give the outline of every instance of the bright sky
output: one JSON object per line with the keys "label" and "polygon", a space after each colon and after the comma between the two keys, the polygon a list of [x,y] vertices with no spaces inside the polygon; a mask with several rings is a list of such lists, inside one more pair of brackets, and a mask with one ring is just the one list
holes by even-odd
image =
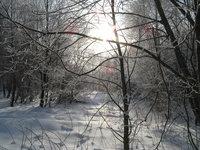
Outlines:
{"label": "bright sky", "polygon": [[[115,48],[115,44],[112,44],[112,47],[110,43],[106,42],[106,40],[115,40],[114,29],[115,28],[119,29],[120,28],[118,27],[123,28],[124,25],[123,25],[121,17],[118,14],[116,17],[117,23],[117,27],[113,27],[112,21],[111,14],[102,14],[105,13],[109,13],[111,12],[111,8],[109,3],[107,3],[111,1],[101,1],[105,3],[97,5],[96,8],[94,8],[93,12],[96,12],[95,16],[93,16],[88,18],[90,21],[90,18],[92,23],[91,28],[89,34],[90,36],[97,37],[103,39],[103,42],[96,42],[89,47],[92,51],[90,52],[95,53],[100,53],[108,51],[110,52],[105,53],[101,54],[105,56],[110,56],[110,53],[113,48],[113,45]],[[119,36],[119,40],[125,42],[123,36]],[[122,35],[121,31],[117,33],[120,35]]]}

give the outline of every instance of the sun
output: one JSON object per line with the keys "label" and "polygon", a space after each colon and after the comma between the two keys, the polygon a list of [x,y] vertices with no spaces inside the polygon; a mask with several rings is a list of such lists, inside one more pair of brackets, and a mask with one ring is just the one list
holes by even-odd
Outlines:
{"label": "sun", "polygon": [[91,46],[89,47],[91,48],[93,53],[102,53],[102,55],[108,55],[107,51],[112,48],[109,42],[107,41],[110,40],[115,40],[114,28],[108,23],[103,21],[99,23],[97,23],[96,22],[95,27],[90,30],[89,35],[93,37],[96,37],[102,39],[102,41],[97,41]]}
{"label": "sun", "polygon": [[115,36],[113,30],[114,32],[114,27],[105,22],[103,23],[97,24],[95,28],[93,29],[91,29],[90,34],[95,37],[97,37],[101,39],[105,42],[108,40],[114,40]]}

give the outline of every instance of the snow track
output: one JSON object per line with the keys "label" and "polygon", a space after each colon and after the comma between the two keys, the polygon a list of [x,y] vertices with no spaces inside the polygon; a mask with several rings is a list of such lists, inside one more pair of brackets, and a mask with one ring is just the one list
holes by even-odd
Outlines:
{"label": "snow track", "polygon": [[[4,104],[0,108],[0,150],[65,150],[119,150],[123,148],[122,143],[115,138],[107,123],[118,132],[122,134],[122,118],[119,117],[122,115],[117,108],[112,105],[107,105],[100,110],[101,114],[95,112],[106,102],[106,94],[98,92],[93,92],[88,95],[84,93],[84,103],[76,103],[68,104],[66,107],[62,106],[57,106],[54,108],[40,108],[37,103],[12,107],[8,107],[9,101],[2,98],[0,104]],[[143,126],[135,137],[131,144],[131,148],[140,150],[145,149],[150,150],[154,148],[160,137],[162,130],[157,130],[156,125],[152,124],[151,126]],[[179,129],[172,130],[166,141],[161,144],[160,150],[189,150],[190,148],[185,139],[185,135]],[[106,123],[102,117],[102,114],[106,120]],[[176,136],[176,140],[172,138]]]}

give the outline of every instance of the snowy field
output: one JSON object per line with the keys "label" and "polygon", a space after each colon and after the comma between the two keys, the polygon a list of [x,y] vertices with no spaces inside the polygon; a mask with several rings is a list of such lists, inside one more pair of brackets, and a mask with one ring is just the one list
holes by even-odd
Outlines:
{"label": "snowy field", "polygon": [[[65,106],[58,106],[51,108],[40,108],[37,103],[18,106],[13,107],[9,107],[9,100],[1,98],[0,105],[0,150],[43,150],[118,150],[123,149],[123,144],[113,135],[112,128],[122,134],[122,120],[120,116],[122,115],[117,108],[108,104],[99,110],[106,101],[106,94],[98,92],[93,92],[85,97],[84,103],[76,103],[68,104]],[[133,150],[137,149],[140,150],[153,150],[159,142],[162,131],[163,123],[155,123],[155,120],[150,122],[145,122],[140,126],[133,125],[133,135],[131,139],[132,143],[130,145]],[[159,150],[188,150],[192,149],[188,143],[187,136],[187,130],[183,125],[177,124],[169,127],[159,147]],[[136,118],[135,125],[139,122]]]}

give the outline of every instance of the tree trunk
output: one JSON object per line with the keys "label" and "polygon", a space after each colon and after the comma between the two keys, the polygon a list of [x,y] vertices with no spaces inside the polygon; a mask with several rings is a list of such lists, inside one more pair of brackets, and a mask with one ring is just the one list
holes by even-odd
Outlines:
{"label": "tree trunk", "polygon": [[186,78],[189,77],[190,77],[190,73],[188,69],[187,63],[183,55],[182,54],[181,50],[179,46],[178,41],[176,38],[174,33],[166,17],[162,6],[160,0],[154,0],[156,5],[156,7],[161,18],[162,22],[163,25],[166,31],[170,38],[171,42],[174,47],[174,50],[178,65],[179,65],[180,71],[184,74]]}
{"label": "tree trunk", "polygon": [[194,96],[190,98],[189,101],[193,112],[195,117],[195,124],[198,126],[200,126],[200,108],[199,110],[200,107],[199,94],[193,93],[192,96]]}
{"label": "tree trunk", "polygon": [[40,97],[40,107],[44,107],[44,98],[45,92],[43,86],[42,89]]}
{"label": "tree trunk", "polygon": [[[123,140],[124,150],[129,150],[129,141],[130,143],[129,136],[129,102],[127,98],[127,89],[125,73],[124,64],[124,60],[120,44],[119,43],[119,37],[116,29],[115,27],[114,31],[116,43],[117,48],[119,57],[120,67],[121,84],[122,86],[123,103],[124,110],[123,114],[124,132]],[[113,25],[114,26],[116,27],[117,22],[116,24],[115,11],[115,5],[114,0],[111,0],[112,17]]]}
{"label": "tree trunk", "polygon": [[10,98],[11,93],[11,89],[10,88],[8,89],[7,98]]}
{"label": "tree trunk", "polygon": [[[198,76],[198,88],[197,86],[198,96],[195,92],[195,96],[193,97],[195,97],[192,104],[195,106],[195,109],[193,108],[196,119],[195,118],[196,125],[199,125],[200,127],[200,6],[197,5],[198,9],[197,7],[196,21],[195,30],[196,42],[195,40],[196,44],[197,60],[197,64],[198,68],[197,72]],[[199,3],[200,5],[200,0]]]}
{"label": "tree trunk", "polygon": [[6,88],[4,82],[2,86],[3,90],[3,96],[5,99],[6,95]]}
{"label": "tree trunk", "polygon": [[[164,27],[165,27],[165,29],[170,38],[171,42],[174,47],[174,49],[176,57],[180,70],[184,75],[187,78],[191,78],[191,75],[188,69],[187,63],[181,52],[181,50],[178,44],[178,40],[177,40],[171,27],[166,17],[160,1],[161,0],[154,0],[160,16]],[[195,87],[199,94],[200,86],[200,9],[198,9],[196,17],[195,33],[196,37],[197,49],[197,62],[198,70],[197,68],[198,77],[197,82],[198,80],[198,87]],[[190,99],[189,97],[189,101],[193,112],[195,117],[195,121],[196,125],[200,125],[200,104],[199,99],[200,101],[200,95],[195,93],[196,92],[192,92]],[[191,85],[194,85],[193,82],[194,81],[189,81]],[[190,93],[191,91],[192,90],[188,90],[188,93]]]}
{"label": "tree trunk", "polygon": [[13,107],[14,107],[15,98],[16,88],[16,78],[13,74],[12,90],[12,94],[10,106]]}
{"label": "tree trunk", "polygon": [[[48,76],[47,72],[48,72],[46,68],[45,67],[44,72],[41,73],[42,85],[42,89],[41,96],[40,105],[41,107],[45,107],[48,100],[47,84],[48,82]],[[44,3],[45,1],[45,12],[46,14],[45,13],[46,17],[46,32],[49,32],[49,0],[45,0]],[[47,61],[49,54],[48,55],[49,51],[50,50],[46,49],[45,58],[46,62],[45,60],[46,63],[45,64],[47,68]],[[48,39],[46,42],[49,43]],[[47,45],[49,45],[48,43]]]}
{"label": "tree trunk", "polygon": [[129,150],[129,140],[130,142],[129,137],[129,106],[127,98],[125,98],[124,101],[124,138],[123,142],[124,146],[124,150]]}
{"label": "tree trunk", "polygon": [[44,103],[45,91],[44,82],[45,84],[44,80],[45,76],[44,77],[44,73],[41,72],[41,89],[40,102],[40,107],[44,107]]}

